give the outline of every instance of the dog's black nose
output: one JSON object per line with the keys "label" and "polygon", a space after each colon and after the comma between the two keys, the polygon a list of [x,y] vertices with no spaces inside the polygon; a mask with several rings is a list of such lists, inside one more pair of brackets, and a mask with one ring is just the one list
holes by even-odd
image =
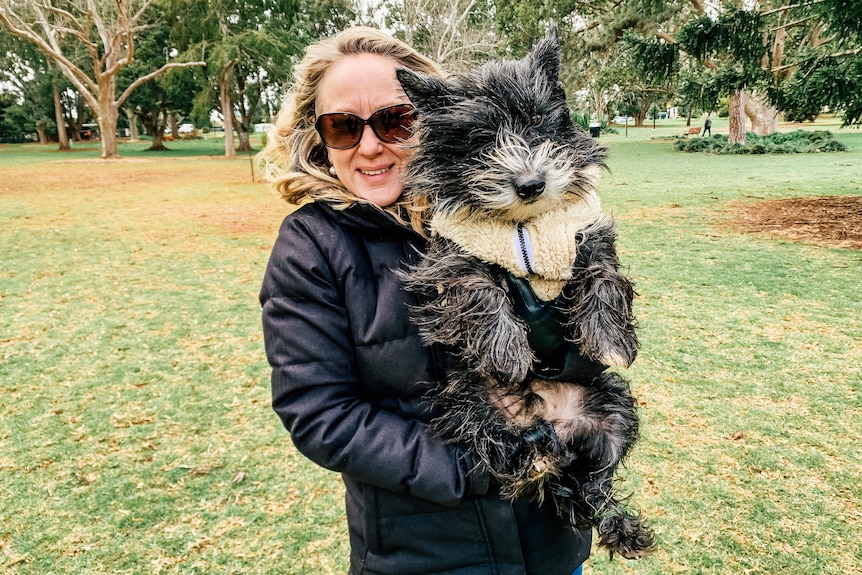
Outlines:
{"label": "dog's black nose", "polygon": [[517,194],[521,199],[528,200],[534,199],[543,193],[545,186],[545,182],[539,178],[531,178],[516,184],[515,189]]}

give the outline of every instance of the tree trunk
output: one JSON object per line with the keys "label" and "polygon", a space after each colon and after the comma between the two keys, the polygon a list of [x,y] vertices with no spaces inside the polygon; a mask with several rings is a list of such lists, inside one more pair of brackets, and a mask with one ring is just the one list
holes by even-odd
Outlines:
{"label": "tree trunk", "polygon": [[97,122],[99,126],[102,152],[101,157],[104,159],[119,159],[118,143],[116,135],[116,130],[118,115],[118,111],[113,101],[113,91],[108,94],[101,93],[99,101],[99,113],[97,118]]}
{"label": "tree trunk", "polygon": [[138,129],[137,121],[137,117],[134,113],[132,109],[128,108],[124,108],[124,112],[126,113],[128,119],[130,134],[130,142],[135,143],[140,142],[140,135]]}
{"label": "tree trunk", "polygon": [[234,64],[230,63],[218,76],[219,92],[219,99],[222,113],[224,133],[225,157],[235,157],[236,153],[233,135],[233,112],[230,91],[230,73]]}
{"label": "tree trunk", "polygon": [[148,151],[165,151],[169,149],[163,144],[164,126],[164,122],[160,121],[160,114],[147,114],[140,117],[142,123],[145,129],[152,137],[151,146],[145,150]]}
{"label": "tree trunk", "polygon": [[96,117],[96,121],[99,127],[102,153],[102,159],[119,159],[117,133],[117,122],[119,114],[119,104],[115,101],[116,83],[116,76],[102,74],[98,76],[99,83],[96,103],[98,108],[92,110]]}
{"label": "tree trunk", "polygon": [[[67,101],[65,113],[66,115],[65,125],[72,129],[71,137],[74,142],[79,142],[82,140],[81,135],[83,125],[85,118],[85,106],[81,104],[81,98],[75,98],[74,101]],[[73,106],[75,113],[72,113]],[[95,114],[96,108],[93,108]]]}
{"label": "tree trunk", "polygon": [[171,134],[174,139],[177,140],[180,138],[177,119],[174,113],[165,111],[165,115],[167,116],[167,120],[171,130]]}
{"label": "tree trunk", "polygon": [[634,114],[635,124],[636,127],[643,127],[649,109],[650,103],[649,98],[642,96],[640,103],[640,109]]}
{"label": "tree trunk", "polygon": [[238,124],[237,129],[237,133],[239,138],[239,142],[238,151],[253,151],[250,142],[250,133],[242,124]]}
{"label": "tree trunk", "polygon": [[737,91],[732,94],[729,99],[729,130],[728,143],[738,143],[745,146],[746,140],[746,136],[744,106],[743,99],[746,97],[743,91]]}
{"label": "tree trunk", "polygon": [[44,122],[40,120],[36,124],[36,128],[40,144],[45,145],[48,143],[46,135],[46,127]]}
{"label": "tree trunk", "polygon": [[66,127],[64,114],[59,92],[56,76],[52,80],[53,101],[54,101],[55,120],[57,127],[59,149],[65,151],[70,150],[70,146]]}
{"label": "tree trunk", "polygon": [[761,98],[755,95],[747,94],[744,99],[744,111],[746,116],[751,120],[752,130],[759,136],[765,136],[777,132],[778,117],[778,113],[775,107],[769,105]]}

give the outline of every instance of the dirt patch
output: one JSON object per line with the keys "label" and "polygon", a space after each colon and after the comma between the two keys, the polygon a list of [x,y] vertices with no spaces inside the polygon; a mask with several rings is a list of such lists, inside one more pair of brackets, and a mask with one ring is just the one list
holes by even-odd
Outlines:
{"label": "dirt patch", "polygon": [[281,220],[296,207],[285,204],[277,204],[273,198],[273,206],[229,206],[217,207],[197,215],[202,222],[219,227],[231,236],[236,236],[248,234],[265,234],[270,237],[277,233]]}
{"label": "dirt patch", "polygon": [[858,249],[862,249],[862,196],[826,196],[822,197],[793,198],[752,203],[738,205],[733,227],[748,233],[765,233],[793,241],[811,243],[822,246]]}

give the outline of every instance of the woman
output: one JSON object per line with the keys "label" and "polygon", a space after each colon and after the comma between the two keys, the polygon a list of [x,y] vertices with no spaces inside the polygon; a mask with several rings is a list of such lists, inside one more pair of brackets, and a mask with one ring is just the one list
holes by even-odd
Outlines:
{"label": "woman", "polygon": [[401,196],[403,170],[408,159],[414,113],[394,74],[398,66],[439,75],[436,65],[406,45],[377,30],[357,26],[310,47],[296,72],[291,101],[281,113],[263,154],[271,181],[289,203],[311,200],[285,219],[271,255],[261,291],[265,344],[272,371],[273,404],[298,450],[311,460],[343,475],[351,546],[350,573],[401,575],[440,573],[464,575],[570,575],[589,555],[590,535],[567,528],[550,507],[501,499],[486,470],[479,469],[461,447],[444,443],[427,425],[431,415],[423,399],[423,383],[445,376],[445,358],[440,350],[424,347],[416,329],[409,322],[407,306],[415,301],[402,289],[397,274],[425,248],[421,206],[412,205]]}

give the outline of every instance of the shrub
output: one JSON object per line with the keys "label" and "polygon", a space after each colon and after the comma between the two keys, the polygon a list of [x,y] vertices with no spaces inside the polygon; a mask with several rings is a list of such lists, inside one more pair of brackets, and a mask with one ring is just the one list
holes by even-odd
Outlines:
{"label": "shrub", "polygon": [[572,110],[572,121],[579,126],[585,130],[583,131],[588,131],[590,124],[590,116],[588,112],[584,111],[576,110]]}
{"label": "shrub", "polygon": [[719,135],[708,138],[683,138],[676,141],[674,145],[674,150],[689,152],[720,153],[728,139]]}
{"label": "shrub", "polygon": [[701,138],[676,141],[674,150],[688,152],[702,152],[724,154],[780,154],[846,151],[846,145],[836,140],[831,132],[822,130],[812,131],[797,130],[792,132],[778,132],[763,137],[751,132],[746,133],[746,146],[736,143],[727,145],[728,137],[722,134],[718,134],[707,139]]}
{"label": "shrub", "polygon": [[787,144],[778,144],[771,148],[769,153],[776,154],[793,154],[798,152],[793,145]]}

